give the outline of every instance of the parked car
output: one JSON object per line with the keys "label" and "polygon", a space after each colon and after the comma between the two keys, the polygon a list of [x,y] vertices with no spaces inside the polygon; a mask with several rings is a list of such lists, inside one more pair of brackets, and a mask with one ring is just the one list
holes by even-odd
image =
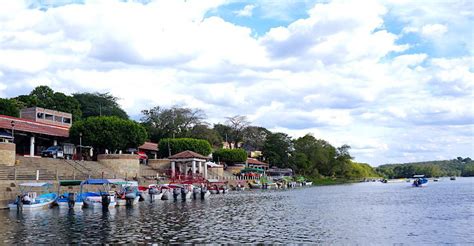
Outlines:
{"label": "parked car", "polygon": [[64,154],[62,146],[52,146],[48,148],[47,149],[42,151],[41,154],[42,157],[62,158],[64,158]]}

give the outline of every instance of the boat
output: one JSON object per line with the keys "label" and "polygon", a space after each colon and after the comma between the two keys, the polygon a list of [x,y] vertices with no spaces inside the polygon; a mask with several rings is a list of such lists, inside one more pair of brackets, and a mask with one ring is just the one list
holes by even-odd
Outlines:
{"label": "boat", "polygon": [[449,177],[451,178],[449,179],[453,181],[457,179],[456,178],[455,176],[451,176],[453,177]]}
{"label": "boat", "polygon": [[[56,202],[60,209],[82,209],[84,203],[83,202],[82,190],[80,190],[79,194],[78,194],[71,192],[66,192],[59,196]],[[63,187],[69,187],[80,186],[82,181],[80,180],[61,180],[63,181],[59,181],[58,192],[59,195],[60,193],[60,188]]]}
{"label": "boat", "polygon": [[306,180],[304,184],[306,186],[312,186],[313,182],[308,180]]}
{"label": "boat", "polygon": [[414,175],[413,178],[415,178],[415,179],[412,184],[413,187],[423,187],[427,186],[428,181],[429,180],[425,178],[425,175]]}
{"label": "boat", "polygon": [[255,182],[255,181],[253,182],[249,182],[248,184],[250,189],[260,189],[262,188],[262,184],[259,182]]}
{"label": "boat", "polygon": [[83,194],[84,206],[88,208],[112,208],[116,206],[116,202],[114,194],[110,194],[110,184],[109,180],[105,179],[89,179],[81,182],[81,190],[84,190],[84,187],[88,185],[98,186],[102,186],[103,190],[99,190],[96,192],[84,192]]}
{"label": "boat", "polygon": [[126,206],[127,204],[132,206],[138,204],[140,198],[139,195],[138,186],[138,182],[136,181],[131,181],[119,180],[113,179],[115,180],[109,180],[110,184],[118,185],[120,186],[120,190],[116,192],[116,205],[119,206]]}
{"label": "boat", "polygon": [[[52,183],[23,183],[19,185],[20,189],[20,194],[17,198],[15,202],[8,204],[9,210],[32,210],[45,209],[50,207],[57,198],[57,194],[49,192],[49,190],[52,186]],[[36,188],[40,188],[44,189],[45,193],[38,196],[36,191],[31,191]]]}
{"label": "boat", "polygon": [[159,185],[155,184],[150,184],[148,187],[148,194],[149,194],[145,200],[151,200],[149,201],[160,200],[162,198],[163,194],[160,189]]}

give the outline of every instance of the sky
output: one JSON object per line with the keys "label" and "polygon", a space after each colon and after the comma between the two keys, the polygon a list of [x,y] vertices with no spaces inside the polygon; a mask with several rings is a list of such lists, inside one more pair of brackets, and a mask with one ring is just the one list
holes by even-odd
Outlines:
{"label": "sky", "polygon": [[120,99],[119,103],[133,119],[140,120],[140,111],[157,106],[167,107],[177,105],[205,110],[209,123],[224,122],[227,116],[244,115],[254,124],[297,137],[310,133],[337,146],[349,144],[355,160],[373,165],[474,156],[473,37],[474,1],[426,1],[390,0],[372,1],[258,0],[254,1],[224,0],[157,0],[127,1],[109,0],[93,1],[81,0],[27,1],[2,1],[0,11],[0,97],[7,98],[29,93],[35,86],[48,85],[54,90],[70,94],[77,92],[109,92]]}

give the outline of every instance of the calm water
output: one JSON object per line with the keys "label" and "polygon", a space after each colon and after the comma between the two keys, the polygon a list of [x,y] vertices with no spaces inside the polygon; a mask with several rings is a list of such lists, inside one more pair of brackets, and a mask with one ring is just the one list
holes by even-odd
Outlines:
{"label": "calm water", "polygon": [[408,183],[395,183],[391,184],[371,183],[308,188],[285,191],[254,191],[238,192],[222,195],[214,195],[207,201],[190,201],[186,202],[158,201],[153,204],[142,203],[136,208],[118,208],[105,212],[88,209],[73,212],[61,211],[57,208],[38,212],[27,212],[20,214],[6,210],[0,212],[0,244],[23,243],[153,243],[157,242],[222,243],[316,243],[331,244],[358,243],[362,244],[423,243],[474,243],[474,178],[460,178],[454,182],[447,179],[437,183],[430,182],[427,188],[411,188]]}

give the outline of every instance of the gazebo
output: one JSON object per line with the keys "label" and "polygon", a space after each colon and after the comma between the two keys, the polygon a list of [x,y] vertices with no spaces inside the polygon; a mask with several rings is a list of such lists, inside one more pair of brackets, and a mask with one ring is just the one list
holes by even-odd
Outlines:
{"label": "gazebo", "polygon": [[203,177],[207,179],[207,167],[206,162],[208,158],[192,151],[187,150],[168,157],[171,163],[171,176],[173,179],[176,175],[176,167],[178,167],[181,173],[184,173],[185,177],[190,170],[194,177],[198,171],[200,175],[204,174]]}

